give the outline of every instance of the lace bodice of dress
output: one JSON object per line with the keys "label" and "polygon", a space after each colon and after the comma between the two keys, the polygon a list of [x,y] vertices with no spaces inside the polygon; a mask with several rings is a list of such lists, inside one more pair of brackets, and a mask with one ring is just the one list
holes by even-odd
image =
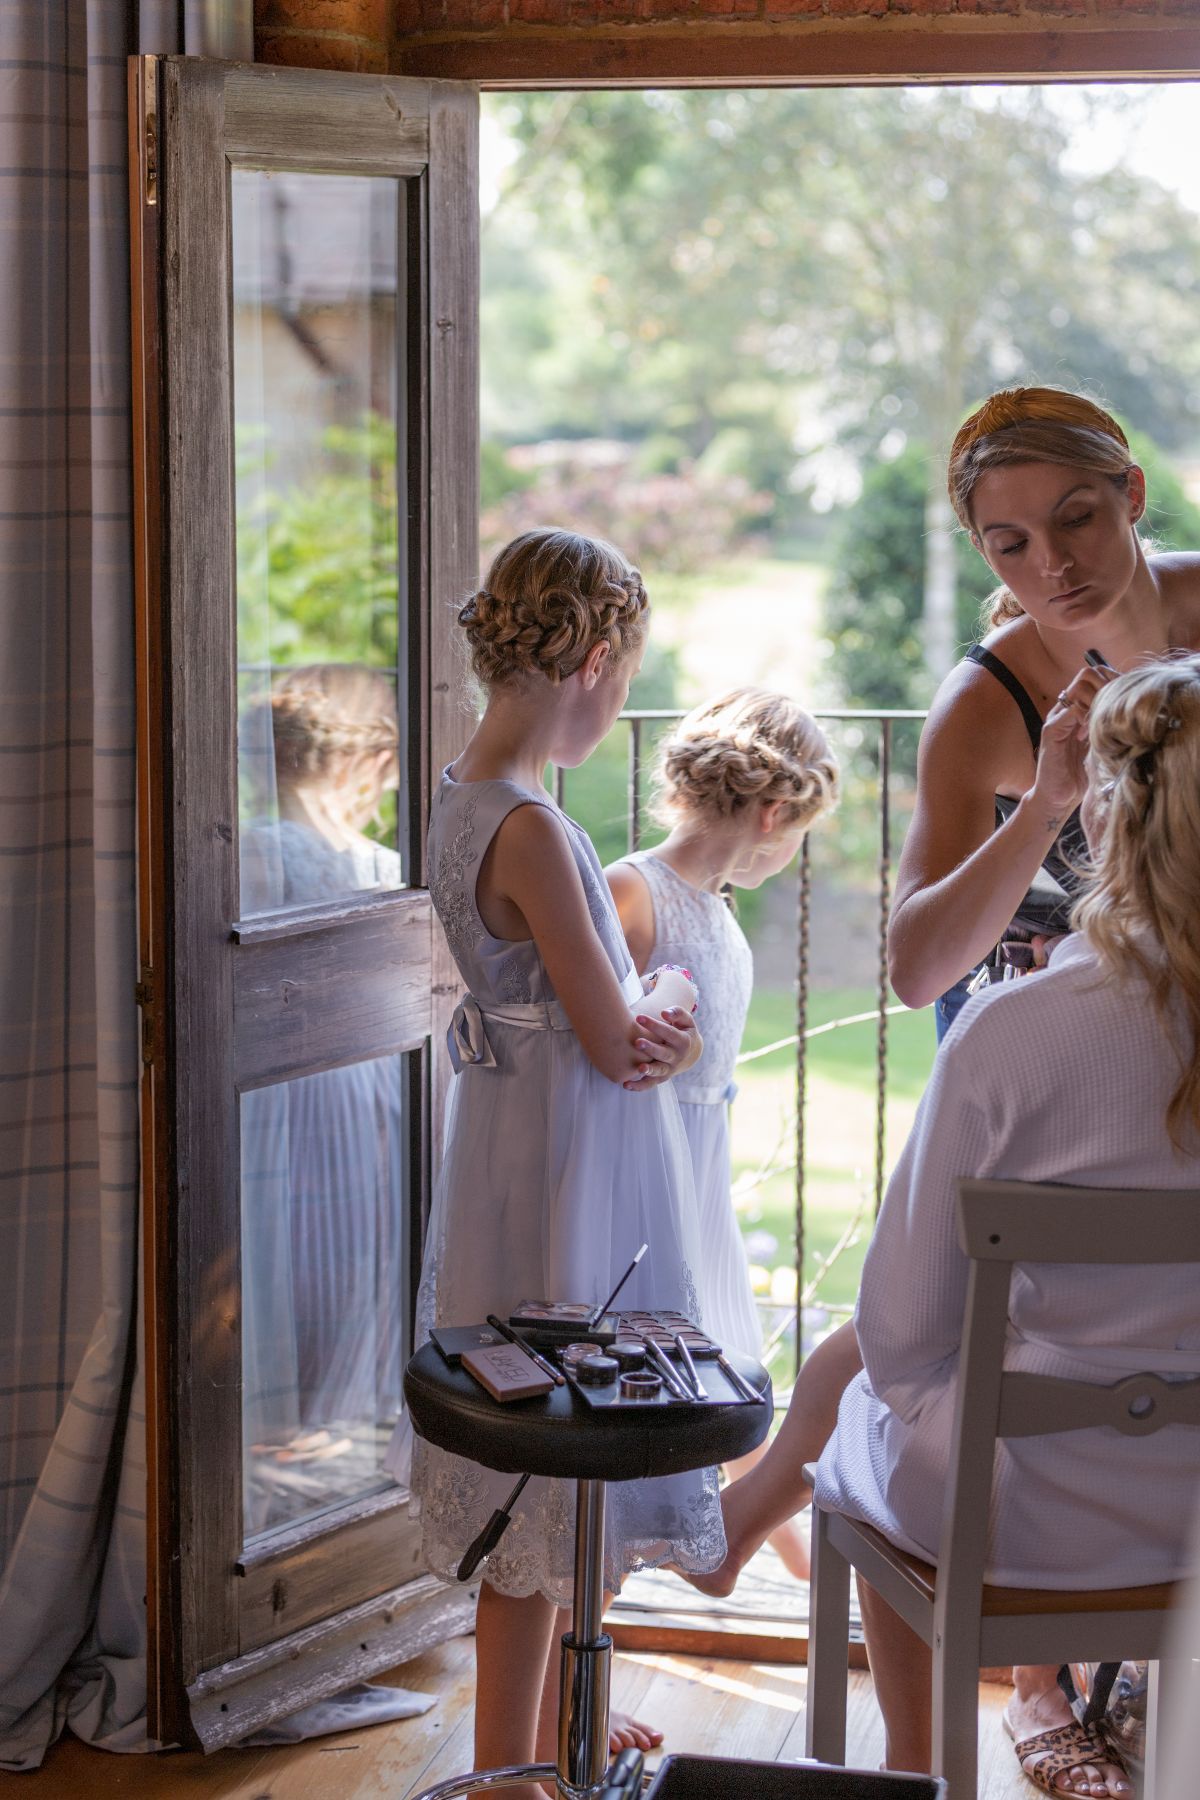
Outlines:
{"label": "lace bodice of dress", "polygon": [[718,1097],[714,1090],[731,1091],[753,985],[753,957],[746,937],[722,896],[694,887],[651,851],[639,851],[623,859],[636,868],[650,889],[655,915],[655,941],[648,968],[673,962],[691,969],[700,993],[698,1020],[705,1046],[700,1060],[674,1084],[681,1101],[704,1093],[711,1098]]}
{"label": "lace bodice of dress", "polygon": [[534,943],[498,939],[489,933],[476,908],[475,890],[481,863],[500,824],[518,806],[533,804],[547,808],[563,822],[586,895],[590,916],[619,980],[633,967],[599,861],[587,834],[546,795],[504,779],[459,783],[445,770],[432,806],[428,842],[429,884],[434,905],[462,980],[480,1003],[525,1004],[554,998],[554,991]]}

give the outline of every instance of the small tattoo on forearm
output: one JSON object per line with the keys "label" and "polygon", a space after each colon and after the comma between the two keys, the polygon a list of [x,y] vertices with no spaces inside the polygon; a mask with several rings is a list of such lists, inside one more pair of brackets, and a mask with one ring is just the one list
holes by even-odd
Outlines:
{"label": "small tattoo on forearm", "polygon": [[1063,822],[1062,818],[1057,816],[1048,816],[1045,821],[1045,828],[1056,833],[1061,829]]}

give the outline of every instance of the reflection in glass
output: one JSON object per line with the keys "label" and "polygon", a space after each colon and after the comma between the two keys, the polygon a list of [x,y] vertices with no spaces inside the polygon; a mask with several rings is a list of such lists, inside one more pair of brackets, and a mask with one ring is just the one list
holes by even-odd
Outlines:
{"label": "reflection in glass", "polygon": [[[401,544],[397,420],[401,404],[397,291],[403,186],[391,179],[323,176],[235,169],[232,174],[240,803],[243,844],[242,915],[403,883],[397,820],[404,817],[403,719],[397,710]],[[289,880],[287,837],[303,831],[315,839],[304,851],[305,882]]]}
{"label": "reflection in glass", "polygon": [[310,1075],[244,1094],[241,1099],[244,1529],[248,1538],[376,1490],[387,1483],[381,1463],[400,1407],[408,1284],[405,1233],[406,1147],[403,1056],[396,1055]]}
{"label": "reflection in glass", "polygon": [[369,834],[381,822],[384,799],[395,796],[400,777],[398,716],[394,683],[384,672],[356,664],[326,663],[295,669],[271,679],[269,695],[243,706],[239,725],[243,794],[248,797],[241,828],[241,901],[243,914],[318,902],[369,889],[393,889],[403,885],[401,858],[393,848]]}

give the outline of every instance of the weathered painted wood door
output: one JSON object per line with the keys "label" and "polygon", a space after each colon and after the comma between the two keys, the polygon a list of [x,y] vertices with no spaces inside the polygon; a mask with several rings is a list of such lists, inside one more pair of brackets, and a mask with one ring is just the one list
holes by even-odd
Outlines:
{"label": "weathered painted wood door", "polygon": [[131,64],[138,536],[147,1368],[150,1430],[152,1704],[158,1734],[215,1746],[447,1633],[465,1603],[423,1572],[402,1489],[383,1466],[404,1364],[440,1109],[438,1045],[453,987],[425,883],[423,838],[433,772],[454,755],[464,731],[450,644],[451,602],[476,580],[478,226],[476,92],[460,85],[167,58]]}

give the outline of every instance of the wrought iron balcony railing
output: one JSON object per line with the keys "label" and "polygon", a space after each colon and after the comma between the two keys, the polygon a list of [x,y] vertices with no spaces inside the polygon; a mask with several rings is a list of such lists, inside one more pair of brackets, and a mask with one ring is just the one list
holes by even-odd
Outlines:
{"label": "wrought iron balcony railing", "polygon": [[[742,1054],[738,1060],[741,1066],[789,1048],[795,1049],[795,1113],[793,1155],[796,1303],[767,1332],[767,1344],[778,1343],[795,1323],[796,1362],[802,1355],[801,1315],[805,1305],[819,1298],[822,1276],[845,1246],[841,1241],[806,1282],[806,1106],[808,1079],[808,1045],[815,1037],[875,1021],[875,1060],[873,1182],[874,1209],[877,1213],[886,1180],[886,1117],[888,1093],[888,1025],[890,1017],[907,1010],[902,1004],[890,1003],[886,943],[891,900],[893,735],[897,722],[923,720],[924,712],[909,710],[824,709],[815,714],[821,721],[877,731],[875,814],[877,834],[876,869],[877,958],[875,1004],[870,1011],[850,1014],[816,1025],[809,1024],[812,917],[812,852],[806,836],[796,865],[795,956],[795,1029],[785,1037]],[[619,717],[628,732],[625,810],[628,849],[640,848],[645,780],[644,759],[648,729],[668,724],[684,715],[677,709],[630,709]],[[563,802],[565,782],[562,769],[555,772],[556,799]],[[769,1173],[778,1173],[790,1165],[775,1163]]]}

